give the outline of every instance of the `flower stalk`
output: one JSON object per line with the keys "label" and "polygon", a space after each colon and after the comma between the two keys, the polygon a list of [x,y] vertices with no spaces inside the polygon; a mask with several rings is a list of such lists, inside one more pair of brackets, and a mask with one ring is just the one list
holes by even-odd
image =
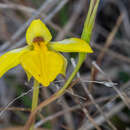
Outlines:
{"label": "flower stalk", "polygon": [[[90,43],[92,32],[95,20],[97,9],[99,4],[99,0],[96,0],[96,2],[93,0],[91,0],[89,9],[87,17],[85,21],[84,27],[83,30],[81,37],[82,40],[84,40],[88,43]],[[74,70],[70,76],[61,90],[58,90],[60,91],[56,94],[60,95],[63,94],[66,89],[69,85],[75,76],[76,74],[79,70],[86,57],[87,53],[79,53],[79,59],[75,69]]]}
{"label": "flower stalk", "polygon": [[[39,90],[39,83],[35,80],[34,80],[33,93],[32,103],[32,107],[31,111],[33,112],[37,106],[38,104]],[[30,129],[31,130],[33,130],[35,121],[35,119],[34,117],[32,125]]]}

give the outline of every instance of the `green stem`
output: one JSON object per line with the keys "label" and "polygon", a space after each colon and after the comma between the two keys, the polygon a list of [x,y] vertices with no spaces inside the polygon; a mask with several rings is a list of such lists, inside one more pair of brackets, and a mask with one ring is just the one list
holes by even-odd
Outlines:
{"label": "green stem", "polygon": [[76,74],[79,70],[83,62],[83,61],[80,57],[79,59],[75,69],[74,70],[66,82],[62,88],[62,89],[59,90],[57,94],[58,95],[59,95],[63,94],[65,90],[69,85],[75,76]]}
{"label": "green stem", "polygon": [[[38,105],[38,101],[39,91],[39,83],[35,80],[34,80],[33,93],[32,106],[32,110],[31,111],[33,112],[37,106]],[[30,129],[31,130],[33,130],[34,126],[35,118],[33,122],[33,123]]]}
{"label": "green stem", "polygon": [[[82,39],[89,43],[90,43],[90,42],[92,31],[94,24],[97,10],[98,6],[100,0],[98,0],[96,1],[96,5],[94,7],[94,0],[91,0],[89,9],[87,18],[86,18],[85,22],[84,27],[81,38]],[[79,53],[78,59],[78,63],[77,63],[76,67],[66,82],[62,88],[58,91],[57,95],[62,95],[67,87],[68,87],[71,82],[75,76],[76,74],[79,70],[86,57],[87,53]],[[89,29],[88,27],[89,25]]]}

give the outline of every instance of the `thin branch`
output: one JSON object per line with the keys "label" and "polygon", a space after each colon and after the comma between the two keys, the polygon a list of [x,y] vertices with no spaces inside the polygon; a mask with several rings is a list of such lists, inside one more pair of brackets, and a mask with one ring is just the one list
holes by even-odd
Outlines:
{"label": "thin branch", "polygon": [[[113,106],[115,107],[111,108],[109,112],[105,112],[104,115],[105,113],[106,118],[110,118],[114,115],[118,113],[120,111],[125,107],[124,103],[119,103],[115,105]],[[97,117],[93,120],[99,125],[101,125],[104,121],[105,123],[104,117],[101,115]],[[93,125],[89,123],[85,123],[83,127],[84,127],[88,130],[90,130],[94,128],[94,126]],[[82,130],[82,127],[79,129]]]}
{"label": "thin branch", "polygon": [[[114,38],[122,22],[123,16],[123,14],[121,14],[118,18],[118,19],[115,26],[107,38],[106,42],[99,55],[98,56],[96,61],[99,66],[100,66],[105,55],[106,50],[109,48],[112,43],[112,41]],[[91,80],[95,80],[96,78],[96,76],[98,72],[98,70],[93,66],[94,67],[91,72]],[[90,83],[89,89],[90,88],[92,88],[93,84],[94,83]]]}
{"label": "thin branch", "polygon": [[[121,93],[119,89],[118,90],[114,84],[112,84],[112,87],[117,93],[124,102],[129,109],[130,107],[129,102],[125,99],[124,94]],[[106,77],[107,77],[108,81],[112,83],[113,83],[110,77],[95,63],[97,62],[93,62],[94,67]]]}
{"label": "thin branch", "polygon": [[[39,127],[45,123],[50,120],[54,120],[56,118],[65,114],[69,112],[75,111],[82,108],[78,103],[78,105],[71,107],[67,109],[65,109],[56,113],[51,115],[47,117],[43,120],[40,121],[35,124],[35,128]],[[108,96],[110,97],[103,97],[99,99],[96,99],[96,103],[100,103],[108,100],[114,97],[112,96]],[[84,107],[87,107],[93,104],[91,101],[86,102],[88,103],[83,104]]]}
{"label": "thin branch", "polygon": [[[95,101],[95,100],[92,95],[89,91],[87,87],[84,82],[83,83],[81,77],[80,79],[80,74],[78,71],[77,75],[78,74],[80,81],[81,84],[85,92],[88,96],[89,98],[93,103],[97,109],[106,120],[106,122],[110,125],[112,129],[117,130],[115,126],[110,122],[112,121],[109,121],[109,118],[108,120],[106,116],[100,107]],[[80,130],[81,130],[81,129],[80,128]]]}
{"label": "thin branch", "polygon": [[[48,6],[53,0],[48,0],[42,5],[41,6],[41,7],[35,11],[31,18],[17,30],[10,39],[11,40],[6,42],[2,44],[4,45],[2,47],[1,45],[0,51],[2,51],[6,49],[7,49],[7,48],[10,44],[11,42],[15,40],[20,36],[21,36],[21,34],[25,31],[26,27],[30,24],[31,21],[39,16],[41,12],[47,8]],[[54,5],[55,3],[59,0],[55,0]]]}

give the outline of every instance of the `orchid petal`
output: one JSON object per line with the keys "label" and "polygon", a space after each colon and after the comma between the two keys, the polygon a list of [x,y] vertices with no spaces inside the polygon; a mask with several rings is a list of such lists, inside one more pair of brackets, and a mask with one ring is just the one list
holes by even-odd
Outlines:
{"label": "orchid petal", "polygon": [[63,52],[82,52],[93,53],[93,51],[88,43],[83,40],[82,40],[78,38],[69,38],[71,39],[66,39],[61,41],[51,42],[48,44],[48,47],[52,50]]}
{"label": "orchid petal", "polygon": [[20,63],[20,56],[24,53],[30,50],[31,49],[27,46],[22,48],[16,49],[15,49],[6,53],[1,56],[0,57],[0,77],[2,77],[4,73],[8,71],[10,69],[16,66]]}
{"label": "orchid petal", "polygon": [[26,40],[29,45],[33,45],[32,44],[35,38],[39,37],[43,38],[43,39],[46,43],[50,41],[52,38],[52,36],[50,32],[46,26],[40,19],[35,19],[37,20],[33,20],[27,30],[26,35]]}

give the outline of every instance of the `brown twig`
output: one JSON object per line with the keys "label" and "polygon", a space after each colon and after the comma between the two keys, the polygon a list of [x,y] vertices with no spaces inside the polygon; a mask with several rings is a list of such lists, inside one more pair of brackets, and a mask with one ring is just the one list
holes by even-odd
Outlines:
{"label": "brown twig", "polygon": [[[114,115],[124,108],[126,106],[122,103],[117,103],[119,104],[115,104],[117,105],[115,106],[108,112],[106,112],[104,113],[108,119],[109,118],[112,117]],[[100,116],[96,117],[94,121],[99,125],[103,123],[105,121],[103,116],[102,115],[98,115]],[[84,130],[82,128],[84,127],[88,130],[90,130],[94,128],[94,126],[93,125],[89,123],[85,123],[83,127],[82,126],[80,130]]]}
{"label": "brown twig", "polygon": [[[26,108],[14,107],[10,107],[5,110],[7,111],[26,111],[30,112],[32,110],[30,108]],[[0,111],[2,111],[6,108],[0,108]]]}
{"label": "brown twig", "polygon": [[[112,43],[112,39],[113,40],[115,36],[117,31],[118,31],[119,28],[121,23],[122,23],[123,18],[123,14],[121,14],[118,18],[118,19],[115,26],[109,35],[104,46],[103,48],[102,46],[102,49],[100,53],[97,58],[96,63],[100,66],[105,55],[106,50],[109,48]],[[98,70],[93,66],[91,73],[91,79],[93,82],[96,78],[96,76],[98,72]],[[89,89],[92,88],[93,84],[94,83],[90,83],[89,88]]]}
{"label": "brown twig", "polygon": [[[56,118],[65,114],[69,112],[75,111],[82,108],[81,107],[78,103],[78,105],[71,107],[67,109],[62,110],[45,118],[45,119],[40,121],[36,123],[35,127],[38,127],[50,120],[54,120]],[[94,100],[96,101],[96,103],[100,103],[108,100],[114,97],[112,96],[108,96],[110,97],[103,97],[99,99]],[[86,102],[88,103],[81,104],[85,107],[87,106],[87,107],[93,104],[91,101]]]}
{"label": "brown twig", "polygon": [[[35,11],[35,12],[29,20],[16,31],[10,39],[11,40],[6,42],[2,45],[4,46],[1,46],[0,50],[2,51],[6,49],[7,49],[7,48],[10,44],[11,42],[15,40],[24,32],[26,28],[34,18],[38,17],[43,10],[45,10],[52,1],[53,0],[49,0],[47,1],[42,5],[41,6],[39,9]],[[59,0],[55,0],[54,4],[57,3],[55,2]]]}
{"label": "brown twig", "polygon": [[[117,130],[116,128],[106,116],[100,107],[95,101],[94,97],[92,95],[89,91],[87,87],[80,77],[80,73],[77,73],[78,78],[79,76],[80,82],[85,92],[89,98],[93,103],[97,109],[105,119],[107,123],[111,126],[112,129]],[[97,127],[97,126],[98,125],[94,126]]]}
{"label": "brown twig", "polygon": [[[110,83],[112,83],[111,86],[117,93],[124,102],[129,109],[130,107],[129,102],[125,99],[123,91],[122,94],[119,89],[118,90],[114,84],[113,86],[113,83],[111,79],[99,66],[94,62],[93,63],[94,67],[105,76]],[[125,96],[126,96],[126,95],[125,94]]]}
{"label": "brown twig", "polygon": [[84,6],[86,6],[85,2],[86,4],[86,0],[79,0],[81,1],[76,1],[75,4],[74,9],[72,13],[70,18],[67,23],[63,28],[57,35],[56,40],[62,40],[65,36],[65,34],[69,33],[71,29],[72,29],[75,24],[75,23],[82,11]]}
{"label": "brown twig", "polygon": [[[54,94],[50,97],[38,105],[38,107],[33,111],[29,117],[29,118],[26,124],[25,123],[25,127],[24,130],[29,130],[30,127],[32,123],[33,119],[33,118],[39,110],[51,103],[61,96],[60,94],[59,96],[57,91],[55,94]],[[74,84],[72,84],[67,88],[71,87],[70,88],[74,86],[75,84],[74,85],[75,82],[72,83]],[[62,96],[64,94],[63,92]],[[78,82],[76,82],[76,83],[77,83]]]}

